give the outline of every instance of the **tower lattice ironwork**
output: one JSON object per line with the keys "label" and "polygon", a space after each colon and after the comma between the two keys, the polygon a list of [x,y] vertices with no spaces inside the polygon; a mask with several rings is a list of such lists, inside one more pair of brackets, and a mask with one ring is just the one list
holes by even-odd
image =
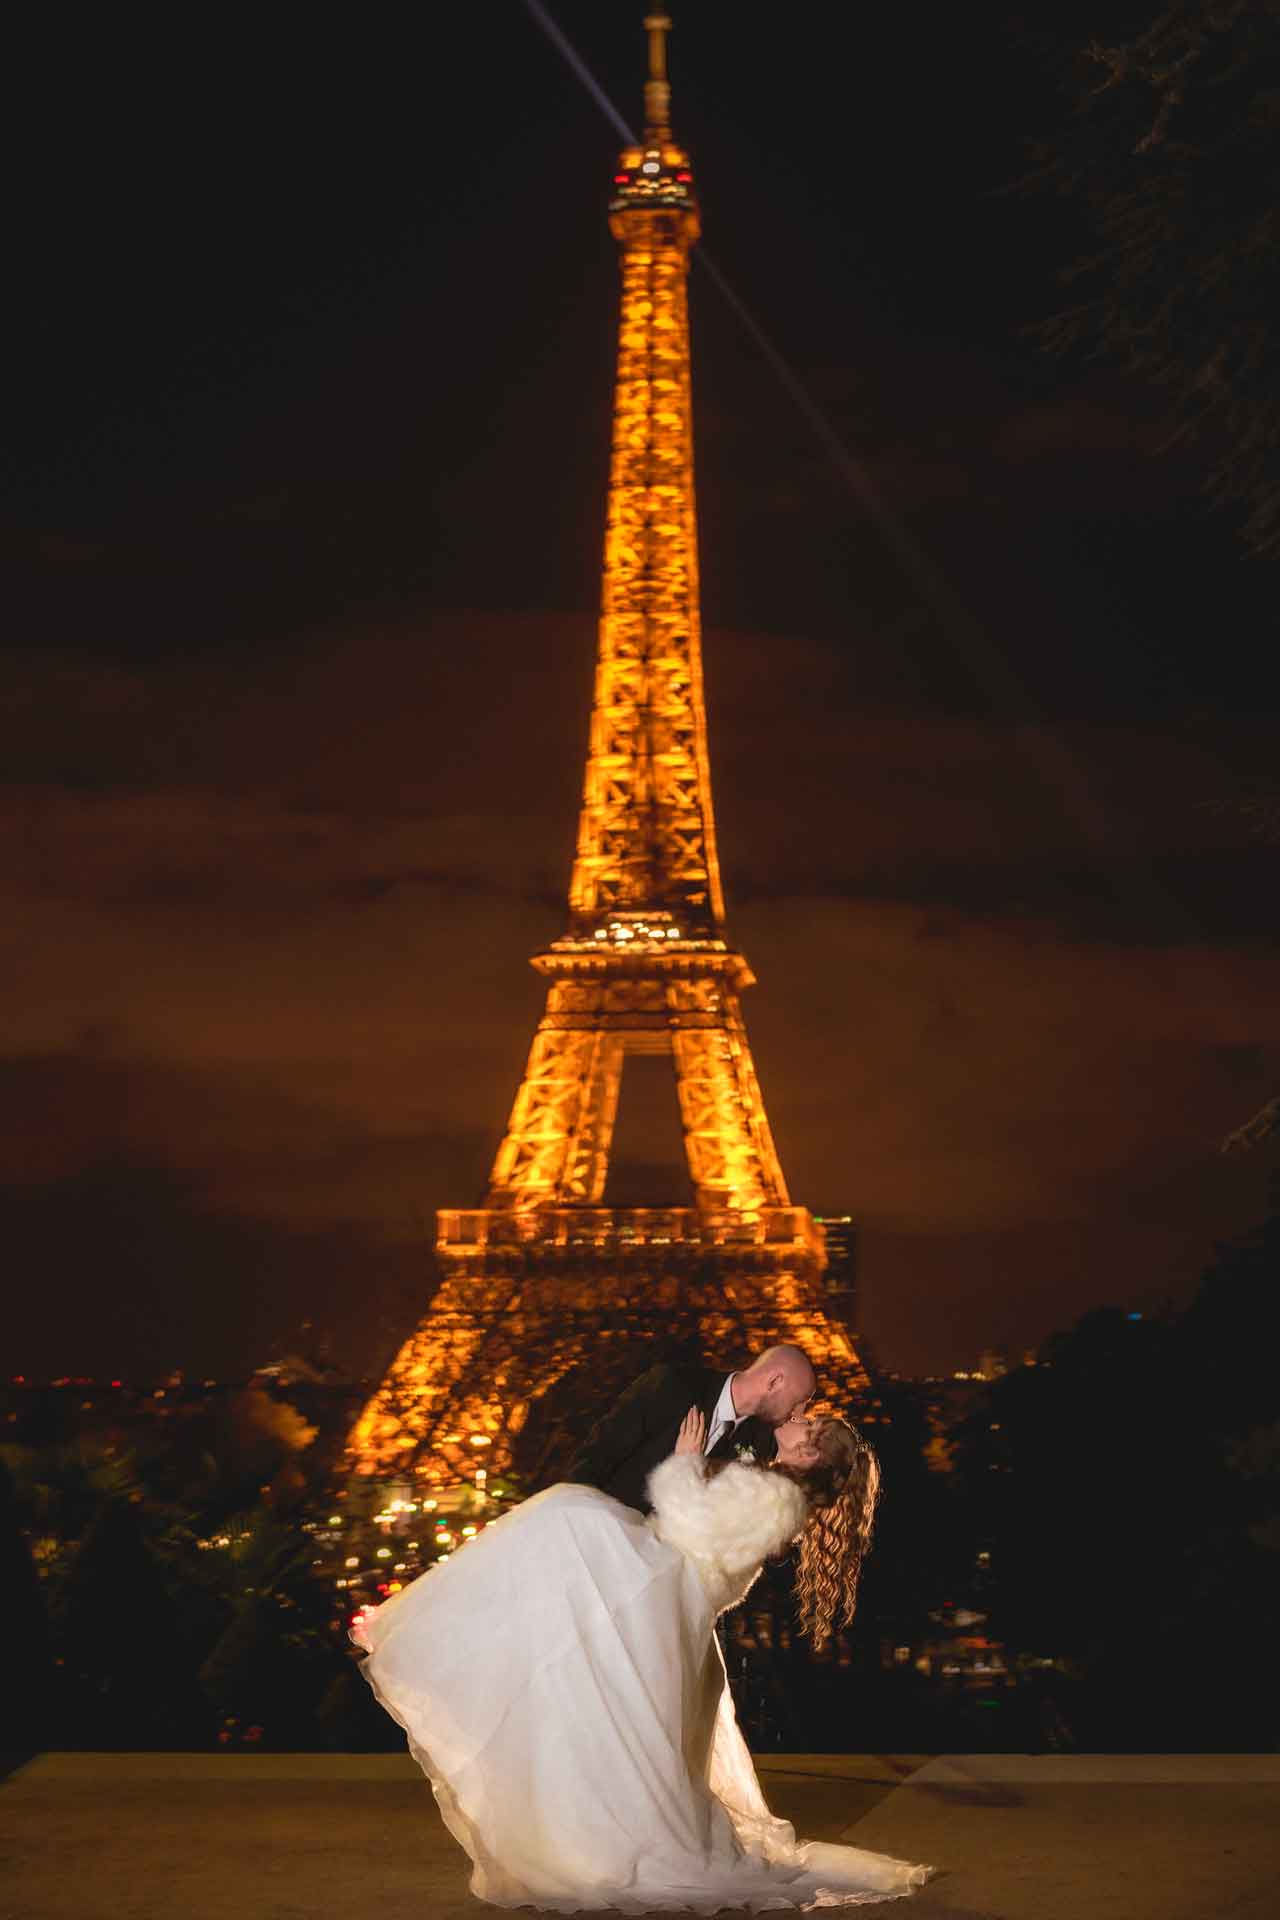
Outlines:
{"label": "tower lattice ironwork", "polygon": [[[664,1350],[736,1356],[783,1338],[806,1346],[826,1393],[855,1400],[868,1381],[847,1332],[822,1310],[823,1227],[789,1196],[754,1070],[739,997],[754,980],[744,956],[727,941],[713,817],[702,675],[686,276],[700,224],[689,157],[670,134],[665,49],[667,18],[650,16],[645,141],[622,152],[614,176],[609,222],[621,254],[621,307],[598,649],[588,754],[566,933],[531,962],[547,981],[546,1002],[481,1208],[439,1213],[437,1247],[442,1280],[427,1313],[358,1419],[347,1452],[353,1470],[439,1497],[441,1508],[514,1472],[524,1487],[552,1477],[591,1409]],[[643,1053],[672,1059],[694,1205],[614,1209],[603,1202],[625,1059]]]}

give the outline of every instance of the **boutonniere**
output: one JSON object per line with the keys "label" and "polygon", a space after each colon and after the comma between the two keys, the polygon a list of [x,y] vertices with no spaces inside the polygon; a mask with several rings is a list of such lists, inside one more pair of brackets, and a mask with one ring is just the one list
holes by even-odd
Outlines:
{"label": "boutonniere", "polygon": [[738,1460],[746,1464],[754,1464],[756,1460],[756,1454],[754,1448],[748,1445],[743,1445],[735,1448],[735,1455]]}

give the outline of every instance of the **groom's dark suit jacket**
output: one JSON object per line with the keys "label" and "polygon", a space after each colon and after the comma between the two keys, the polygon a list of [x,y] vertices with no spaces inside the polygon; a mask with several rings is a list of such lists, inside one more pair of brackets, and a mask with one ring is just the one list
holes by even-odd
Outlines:
{"label": "groom's dark suit jacket", "polygon": [[[705,1415],[708,1425],[730,1369],[683,1366],[663,1363],[637,1378],[597,1423],[572,1460],[564,1479],[594,1486],[644,1513],[651,1510],[644,1482],[654,1466],[673,1452],[680,1424],[692,1405]],[[739,1448],[750,1447],[761,1462],[772,1459],[777,1451],[773,1430],[751,1415],[718,1442],[710,1458],[734,1458]]]}

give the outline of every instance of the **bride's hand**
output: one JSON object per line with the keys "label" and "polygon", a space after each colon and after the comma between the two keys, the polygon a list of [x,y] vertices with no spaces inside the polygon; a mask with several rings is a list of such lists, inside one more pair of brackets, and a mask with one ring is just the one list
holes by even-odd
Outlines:
{"label": "bride's hand", "polygon": [[691,1407],[681,1423],[674,1450],[676,1454],[702,1453],[706,1431],[706,1419],[696,1407]]}

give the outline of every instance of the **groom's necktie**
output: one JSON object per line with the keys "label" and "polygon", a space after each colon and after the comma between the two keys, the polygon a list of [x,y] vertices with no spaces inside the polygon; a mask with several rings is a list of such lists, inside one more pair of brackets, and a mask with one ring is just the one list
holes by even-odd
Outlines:
{"label": "groom's necktie", "polygon": [[726,1425],[706,1454],[709,1459],[731,1458],[734,1454],[738,1423]]}
{"label": "groom's necktie", "polygon": [[732,1396],[732,1381],[737,1376],[731,1374],[722,1382],[721,1389],[712,1408],[707,1415],[708,1425],[703,1451],[706,1458],[724,1458],[724,1441],[732,1438],[737,1428],[746,1416],[740,1414]]}

